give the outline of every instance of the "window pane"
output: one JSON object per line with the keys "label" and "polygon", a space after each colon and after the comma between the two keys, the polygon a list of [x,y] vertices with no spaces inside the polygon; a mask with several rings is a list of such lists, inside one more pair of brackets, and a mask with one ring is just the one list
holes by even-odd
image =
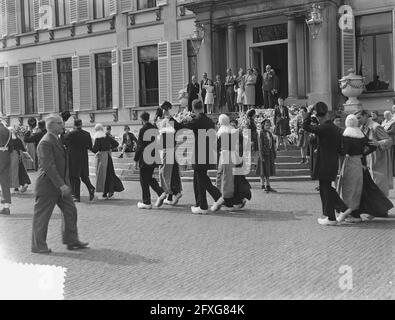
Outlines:
{"label": "window pane", "polygon": [[58,67],[58,71],[59,93],[59,102],[61,111],[72,111],[73,101],[72,77],[72,63],[71,58],[66,58],[64,59],[60,59],[57,61]]}
{"label": "window pane", "polygon": [[156,7],[156,0],[138,0],[138,10],[142,10],[143,9]]}
{"label": "window pane", "polygon": [[381,33],[392,32],[392,16],[391,12],[382,13],[376,14],[366,15],[356,18],[356,31],[357,35],[363,35],[368,34]]}
{"label": "window pane", "polygon": [[112,72],[111,57],[111,53],[103,53],[101,54],[96,54],[95,58],[96,72],[96,77],[97,99],[97,106],[99,110],[108,109],[112,109]]}
{"label": "window pane", "polygon": [[393,77],[392,72],[393,74],[393,64],[392,41],[392,34],[384,34],[376,36],[376,60],[377,80],[380,81],[379,84],[380,90],[386,90],[393,89],[393,85],[392,81]]}
{"label": "window pane", "polygon": [[358,67],[358,74],[359,74],[365,77],[365,83],[368,84],[374,80],[374,76],[373,43],[373,36],[368,36],[364,37],[357,37]]}
{"label": "window pane", "polygon": [[0,113],[1,115],[5,114],[5,96],[4,91],[5,89],[4,84],[4,80],[2,79],[0,79]]}
{"label": "window pane", "polygon": [[139,62],[148,61],[154,61],[158,59],[158,50],[156,45],[152,46],[139,47]]}

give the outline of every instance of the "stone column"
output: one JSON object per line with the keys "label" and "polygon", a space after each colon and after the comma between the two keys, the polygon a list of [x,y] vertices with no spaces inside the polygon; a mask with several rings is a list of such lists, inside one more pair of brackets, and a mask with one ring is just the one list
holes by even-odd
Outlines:
{"label": "stone column", "polygon": [[233,73],[237,75],[237,44],[236,31],[236,27],[234,23],[229,23],[227,27],[228,37],[228,67],[232,68]]}
{"label": "stone column", "polygon": [[203,72],[207,72],[210,79],[212,78],[212,72],[213,74],[212,65],[212,25],[210,21],[206,21],[208,22],[201,22],[204,26],[204,39],[201,45],[200,50],[198,56],[198,78],[200,81],[203,73]]}
{"label": "stone column", "polygon": [[297,59],[296,36],[296,20],[294,16],[289,16],[288,19],[288,78],[289,98],[297,98],[298,94],[298,88]]}
{"label": "stone column", "polygon": [[338,82],[337,75],[338,63],[336,51],[337,49],[337,40],[336,35],[337,27],[337,9],[335,5],[327,4],[329,5],[322,10],[322,17],[324,21],[321,29],[316,39],[312,39],[311,34],[309,38],[311,50],[310,63],[310,69],[311,75],[310,82],[309,105],[323,100],[328,106],[330,110],[335,107],[336,99],[336,95],[338,91]]}

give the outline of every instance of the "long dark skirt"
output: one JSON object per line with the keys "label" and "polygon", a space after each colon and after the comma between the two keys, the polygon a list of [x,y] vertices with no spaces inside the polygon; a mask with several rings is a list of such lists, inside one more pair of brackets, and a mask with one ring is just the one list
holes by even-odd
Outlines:
{"label": "long dark skirt", "polygon": [[180,171],[178,163],[175,162],[173,166],[172,174],[171,179],[171,190],[173,195],[176,195],[182,192],[182,186],[180,174]]}
{"label": "long dark skirt", "polygon": [[363,173],[363,187],[360,207],[359,210],[360,213],[366,213],[376,217],[388,217],[388,211],[394,207],[392,203],[374,182],[368,170],[365,169]]}
{"label": "long dark skirt", "polygon": [[112,158],[110,154],[108,154],[108,161],[106,174],[106,178],[104,190],[104,194],[124,191],[124,187],[120,179],[116,176],[113,164]]}
{"label": "long dark skirt", "polygon": [[31,181],[25,168],[22,160],[20,160],[19,163],[18,175],[19,183],[20,186],[29,185],[31,184]]}

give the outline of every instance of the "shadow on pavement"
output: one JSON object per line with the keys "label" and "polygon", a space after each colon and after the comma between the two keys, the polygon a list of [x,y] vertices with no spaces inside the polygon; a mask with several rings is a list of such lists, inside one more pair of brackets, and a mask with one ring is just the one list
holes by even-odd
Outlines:
{"label": "shadow on pavement", "polygon": [[[22,213],[18,214],[13,213],[12,212],[10,216],[5,216],[4,219],[11,220],[32,220],[33,218],[33,213]],[[53,214],[51,217],[51,219],[57,220],[61,219],[61,215],[59,214]]]}
{"label": "shadow on pavement", "polygon": [[127,266],[136,265],[141,263],[150,264],[160,263],[160,260],[147,258],[143,256],[136,254],[132,254],[112,249],[87,249],[76,252],[56,252],[52,253],[49,257],[61,257],[94,262],[101,262],[106,263],[112,265],[123,266]]}
{"label": "shadow on pavement", "polygon": [[78,205],[82,204],[90,206],[91,205],[110,206],[121,206],[119,207],[128,206],[137,206],[137,200],[129,199],[116,199],[105,200],[99,199],[101,200],[96,199],[90,203],[88,197],[85,201],[81,199],[81,203],[78,203]]}
{"label": "shadow on pavement", "polygon": [[362,229],[379,229],[383,230],[388,229],[395,229],[395,221],[394,217],[388,217],[390,218],[385,218],[375,219],[371,221],[367,222],[366,221],[359,223],[343,223],[339,226],[344,227],[352,227]]}
{"label": "shadow on pavement", "polygon": [[288,212],[280,211],[272,211],[251,209],[247,209],[244,211],[228,211],[230,212],[223,211],[219,211],[216,213],[212,213],[208,214],[228,218],[242,218],[253,219],[257,221],[282,221],[295,220],[293,221],[302,220],[297,217],[307,216],[311,216],[313,215],[303,211]]}

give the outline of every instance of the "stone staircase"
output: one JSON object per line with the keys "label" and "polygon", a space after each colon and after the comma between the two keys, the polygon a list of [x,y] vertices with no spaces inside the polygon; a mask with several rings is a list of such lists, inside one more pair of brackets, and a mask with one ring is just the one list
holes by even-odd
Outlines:
{"label": "stone staircase", "polygon": [[[271,178],[274,181],[284,182],[289,181],[306,181],[310,180],[310,173],[309,166],[300,164],[300,151],[295,147],[290,147],[288,151],[279,151],[278,154],[276,164],[276,176]],[[124,181],[139,181],[139,170],[135,170],[133,158],[135,154],[126,154],[123,159],[118,159],[120,153],[113,152],[112,157],[116,174]],[[181,176],[183,181],[193,181],[193,169],[184,167],[181,170]],[[95,175],[95,158],[93,154],[90,154],[89,159],[90,174],[93,178]],[[247,177],[250,182],[259,182],[260,178],[255,176],[255,170],[252,170]],[[211,179],[215,179],[216,175],[216,170],[210,170],[209,175]],[[158,178],[158,169],[155,169],[154,175]]]}

